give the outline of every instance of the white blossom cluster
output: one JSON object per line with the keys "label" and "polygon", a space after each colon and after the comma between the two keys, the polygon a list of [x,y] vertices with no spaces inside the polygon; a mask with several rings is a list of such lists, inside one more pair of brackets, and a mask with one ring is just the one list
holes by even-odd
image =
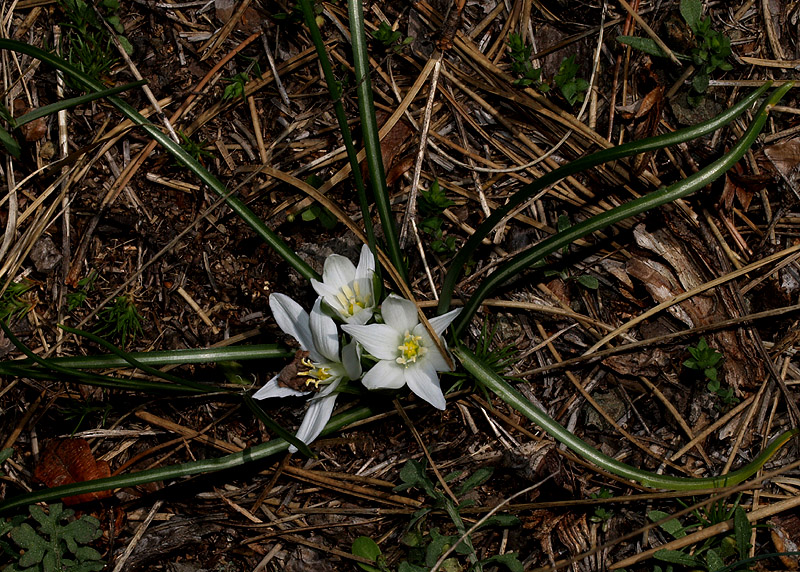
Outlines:
{"label": "white blossom cluster", "polygon": [[[346,257],[334,254],[325,260],[322,281],[312,280],[312,285],[319,296],[309,314],[296,302],[286,295],[274,293],[270,295],[269,304],[278,326],[299,343],[301,350],[297,352],[295,360],[253,395],[255,399],[309,395],[309,408],[295,436],[306,445],[316,438],[330,419],[338,393],[346,382],[359,380],[368,389],[398,389],[406,385],[417,395],[439,409],[445,409],[445,399],[440,386],[438,372],[450,371],[449,367],[424,325],[420,323],[416,304],[391,293],[380,306],[381,323],[374,322],[377,304],[374,283],[374,259],[368,247],[364,245],[357,267]],[[458,309],[428,320],[443,347],[442,334],[459,313]],[[342,323],[341,329],[351,341],[340,348],[340,335],[334,318]],[[363,372],[362,356],[371,366]]]}

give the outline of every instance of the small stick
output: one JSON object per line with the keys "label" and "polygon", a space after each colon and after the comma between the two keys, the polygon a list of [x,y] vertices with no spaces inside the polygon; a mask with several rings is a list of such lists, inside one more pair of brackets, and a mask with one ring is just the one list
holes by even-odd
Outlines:
{"label": "small stick", "polygon": [[200,307],[197,303],[182,287],[178,287],[177,291],[199,316],[205,324],[212,328],[212,330],[215,335],[219,333],[219,328],[214,325],[208,316]]}

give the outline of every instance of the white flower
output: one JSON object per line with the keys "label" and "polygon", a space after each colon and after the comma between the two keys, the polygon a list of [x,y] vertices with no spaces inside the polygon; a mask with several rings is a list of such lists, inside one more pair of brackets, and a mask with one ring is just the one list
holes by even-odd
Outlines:
{"label": "white flower", "polygon": [[[338,393],[337,389],[345,378],[352,380],[358,379],[361,374],[360,360],[355,342],[349,344],[339,353],[339,339],[334,321],[320,310],[321,299],[317,299],[310,315],[295,301],[283,294],[271,294],[269,300],[270,308],[279,327],[298,341],[303,351],[297,353],[295,360],[253,395],[254,399],[307,395],[319,390],[309,401],[309,407],[295,437],[307,445],[319,435],[331,416]],[[296,452],[296,448],[292,446],[289,452]]]}
{"label": "white flower", "polygon": [[373,255],[365,244],[362,249],[357,268],[348,258],[336,254],[330,255],[325,261],[323,271],[323,281],[311,280],[313,287],[323,300],[344,322],[352,324],[364,324],[372,317],[376,304],[373,283],[373,277],[375,269]]}
{"label": "white flower", "polygon": [[[411,391],[438,409],[445,409],[445,399],[441,389],[437,372],[451,371],[424,325],[419,322],[416,306],[413,302],[391,294],[380,306],[384,324],[356,325],[343,325],[342,329],[353,337],[372,355],[380,360],[362,378],[363,385],[369,389],[395,389],[407,384]],[[430,319],[430,323],[435,333],[439,337],[462,310],[458,309]]]}

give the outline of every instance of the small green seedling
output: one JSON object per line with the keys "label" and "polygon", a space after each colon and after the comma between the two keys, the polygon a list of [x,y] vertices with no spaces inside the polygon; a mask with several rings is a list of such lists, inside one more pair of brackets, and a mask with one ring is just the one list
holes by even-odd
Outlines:
{"label": "small green seedling", "polygon": [[[207,141],[195,142],[187,135],[182,131],[178,130],[178,134],[182,140],[181,147],[198,162],[205,165],[203,159],[213,159],[214,155],[205,148],[208,144]],[[183,165],[178,158],[174,163],[179,166],[183,166]]]}
{"label": "small green seedling", "polygon": [[[602,507],[596,507],[593,515],[589,517],[590,522],[601,524],[603,532],[607,531],[614,513],[613,512]],[[613,497],[613,493],[603,486],[599,491],[591,494],[591,499],[604,499]]]}
{"label": "small green seedling", "polygon": [[73,509],[64,509],[60,503],[51,505],[48,512],[35,505],[29,506],[29,513],[35,522],[33,526],[19,517],[9,520],[0,520],[0,547],[7,549],[11,544],[4,540],[7,535],[19,547],[19,551],[4,551],[11,562],[10,566],[4,568],[4,572],[93,572],[102,570],[105,566],[100,552],[87,545],[101,536],[100,523],[95,517],[85,515],[75,520]]}
{"label": "small green seedling", "polygon": [[[675,539],[684,538],[688,532],[701,527],[708,527],[733,518],[734,524],[734,533],[730,535],[711,537],[690,551],[688,547],[681,550],[659,550],[654,554],[654,558],[668,564],[688,567],[692,569],[713,572],[724,569],[731,572],[748,570],[737,564],[748,557],[752,527],[738,501],[729,509],[725,506],[724,501],[720,501],[720,506],[703,514],[695,512],[700,522],[685,526],[676,519],[670,519],[660,524],[660,528]],[[670,515],[662,511],[654,510],[647,514],[653,523],[666,518]],[[734,557],[739,560],[726,565],[725,560],[732,561]]]}
{"label": "small green seedling", "polygon": [[[395,492],[416,488],[422,490],[433,502],[433,507],[415,511],[400,544],[406,549],[406,559],[398,565],[397,572],[426,572],[462,537],[466,528],[459,511],[474,504],[467,500],[456,503],[442,492],[428,476],[424,465],[414,460],[408,460],[401,470],[400,477],[403,483],[394,488]],[[479,571],[490,565],[503,566],[512,572],[522,572],[523,568],[515,553],[508,553],[479,560],[470,536],[466,535],[455,547],[453,554],[444,560],[440,569],[446,571],[464,570]],[[375,565],[357,564],[368,572],[388,572],[394,569],[387,564],[378,544],[368,537],[360,537],[352,544],[352,553],[373,561]],[[481,468],[468,477],[453,491],[459,499],[476,487],[486,482],[492,475],[492,468]],[[435,509],[443,510],[450,518],[457,534],[442,534],[439,527],[428,528],[424,525]],[[483,523],[481,529],[490,526],[508,527],[517,525],[519,521],[516,517],[504,514],[496,514]],[[458,560],[459,555],[468,557],[470,564],[467,569]],[[461,476],[459,472],[444,477],[444,482],[450,482]]]}
{"label": "small green seedling", "polygon": [[94,289],[94,283],[98,275],[96,271],[91,270],[89,274],[78,281],[78,291],[66,294],[67,310],[71,312],[80,307],[84,304],[89,294]]}
{"label": "small green seedling", "polygon": [[445,209],[456,204],[447,198],[438,181],[435,179],[427,191],[420,191],[419,208],[424,217],[419,226],[420,230],[431,238],[429,245],[436,254],[451,254],[455,252],[455,237],[451,235],[445,236],[443,230],[444,220],[441,216]]}
{"label": "small green seedling", "polygon": [[687,348],[692,357],[683,363],[684,366],[691,369],[700,371],[708,381],[707,385],[707,389],[722,398],[725,404],[730,404],[738,401],[733,395],[733,389],[729,387],[727,388],[722,388],[718,372],[718,366],[723,358],[722,354],[709,346],[704,338],[701,338],[696,347],[690,347]]}
{"label": "small green seedling", "polygon": [[562,61],[560,65],[559,70],[553,78],[553,82],[560,90],[563,96],[571,106],[583,102],[585,98],[589,85],[587,81],[581,78],[576,77],[579,67],[575,60],[575,55],[572,55]]}
{"label": "small green seedling", "polygon": [[123,295],[116,298],[112,305],[101,310],[98,314],[99,326],[94,333],[101,336],[110,336],[119,340],[121,346],[124,350],[128,342],[142,335],[141,317],[135,305],[133,295]]}
{"label": "small green seedling", "polygon": [[[702,0],[681,0],[680,7],[681,15],[694,35],[694,44],[687,55],[672,51],[678,59],[692,62],[698,68],[692,81],[692,88],[689,98],[690,103],[697,105],[701,100],[708,88],[711,74],[717,70],[727,71],[732,69],[732,65],[727,61],[732,54],[730,39],[722,33],[712,29],[710,17],[702,17]],[[667,57],[667,55],[652,39],[632,36],[619,36],[618,40],[622,43],[656,57]]]}
{"label": "small green seedling", "polygon": [[5,321],[15,318],[21,318],[31,310],[36,303],[35,299],[25,295],[34,288],[34,283],[24,279],[17,282],[10,283],[8,287],[0,298],[0,320]]}
{"label": "small green seedling", "polygon": [[250,75],[246,72],[242,72],[235,75],[231,78],[223,78],[222,81],[228,84],[225,88],[222,97],[222,101],[229,101],[238,98],[245,99],[245,86],[248,81],[250,81]]}
{"label": "small green seedling", "polygon": [[379,26],[372,34],[373,38],[377,41],[380,42],[385,49],[391,48],[393,52],[397,53],[401,51],[404,47],[413,42],[414,38],[410,37],[402,39],[402,32],[393,29],[390,25],[385,22],[381,22]]}
{"label": "small green seedling", "polygon": [[541,68],[534,68],[530,60],[532,52],[532,47],[525,44],[521,35],[513,33],[509,34],[508,43],[512,60],[511,67],[513,73],[519,76],[514,82],[514,86],[527,87],[532,85],[543,92],[549,91],[550,87],[548,84],[541,81]]}

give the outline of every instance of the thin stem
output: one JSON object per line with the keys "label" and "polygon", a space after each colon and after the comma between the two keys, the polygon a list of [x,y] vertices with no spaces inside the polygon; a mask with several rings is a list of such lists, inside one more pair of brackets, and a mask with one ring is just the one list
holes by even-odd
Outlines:
{"label": "thin stem", "polygon": [[[49,502],[63,497],[125,487],[130,487],[159,481],[175,479],[205,473],[209,473],[242,466],[248,463],[260,461],[287,449],[289,445],[285,440],[277,438],[263,444],[248,448],[236,453],[217,458],[201,460],[146,470],[134,473],[88,481],[55,487],[20,495],[0,503],[0,513],[18,507],[40,502]],[[323,430],[322,435],[329,434],[357,421],[362,420],[374,414],[373,410],[367,407],[358,407],[333,417]]]}
{"label": "thin stem", "polygon": [[466,370],[474,376],[478,383],[494,392],[500,398],[544,430],[555,439],[569,448],[585,460],[589,461],[611,473],[634,481],[648,487],[669,490],[697,490],[728,486],[739,484],[756,473],[788,440],[800,433],[800,429],[793,429],[778,436],[751,462],[737,470],[722,476],[698,478],[667,476],[644,471],[619,461],[595,449],[571,433],[535,405],[478,359],[465,345],[459,345],[453,351]]}
{"label": "thin stem", "polygon": [[[287,245],[285,241],[270,229],[238,198],[231,195],[224,185],[179,145],[173,141],[125,101],[115,96],[106,98],[124,115],[136,125],[141,127],[151,137],[164,147],[169,153],[196,174],[205,184],[226,201],[230,208],[285,260],[306,279],[320,279],[319,275]],[[101,91],[106,88],[98,81],[84,74],[59,57],[28,44],[8,39],[0,39],[0,49],[6,49],[25,54],[42,61],[71,76],[89,90]]]}
{"label": "thin stem", "polygon": [[[304,18],[317,53],[324,78],[326,82],[349,161],[361,208],[364,226],[369,244],[374,256],[376,244],[366,191],[357,156],[358,154],[354,144],[342,101],[342,90],[341,83],[335,78],[329,57],[317,23],[310,0],[300,0]],[[380,267],[376,263],[376,268]]]}
{"label": "thin stem", "polygon": [[793,85],[788,84],[775,90],[759,107],[751,124],[743,136],[729,152],[720,159],[689,177],[666,188],[658,190],[582,222],[537,244],[501,265],[489,276],[484,280],[466,302],[464,309],[453,325],[453,335],[458,338],[483,301],[495,288],[552,253],[571,244],[575,241],[608,226],[684,197],[711,183],[732,167],[745,153],[757,138],[765,123],[770,109]]}
{"label": "thin stem", "polygon": [[611,161],[691,140],[699,137],[725,126],[748,108],[769,89],[771,84],[767,83],[718,116],[706,122],[670,133],[629,143],[601,151],[573,161],[543,176],[520,190],[511,197],[508,203],[497,209],[478,227],[455,256],[444,279],[438,309],[439,315],[449,311],[456,284],[461,272],[480,245],[483,239],[518,206],[548,187],[568,176]]}

